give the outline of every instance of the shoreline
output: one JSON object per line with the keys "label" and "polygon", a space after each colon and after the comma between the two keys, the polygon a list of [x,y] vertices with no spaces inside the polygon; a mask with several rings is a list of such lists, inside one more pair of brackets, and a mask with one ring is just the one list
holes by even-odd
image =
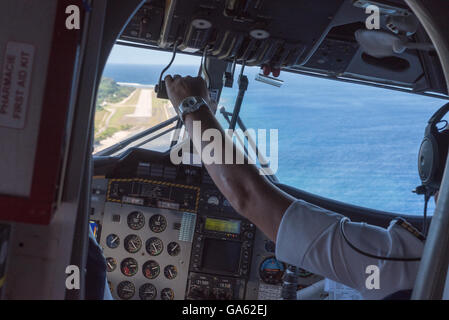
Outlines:
{"label": "shoreline", "polygon": [[152,89],[154,89],[155,85],[147,84],[136,83],[126,82],[116,82],[118,85],[123,86],[139,88]]}

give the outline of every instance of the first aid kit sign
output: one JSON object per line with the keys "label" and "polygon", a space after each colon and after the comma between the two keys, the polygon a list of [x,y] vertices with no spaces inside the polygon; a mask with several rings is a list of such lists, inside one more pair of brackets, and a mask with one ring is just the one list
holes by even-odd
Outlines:
{"label": "first aid kit sign", "polygon": [[17,42],[8,42],[6,47],[2,69],[0,87],[0,126],[18,129],[24,129],[28,104],[28,100],[30,92],[30,84],[34,54],[35,49],[33,45]]}

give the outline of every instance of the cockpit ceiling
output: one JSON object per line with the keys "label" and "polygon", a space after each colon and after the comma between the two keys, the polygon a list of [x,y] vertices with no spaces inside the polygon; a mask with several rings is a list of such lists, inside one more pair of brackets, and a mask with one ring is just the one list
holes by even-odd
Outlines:
{"label": "cockpit ceiling", "polygon": [[[209,56],[231,62],[244,63],[249,66],[268,66],[272,69],[281,69],[285,71],[315,73],[340,78],[354,79],[403,87],[419,93],[424,92],[447,94],[439,61],[435,52],[429,51],[407,50],[401,53],[393,53],[387,57],[374,57],[363,51],[355,37],[355,32],[360,29],[366,30],[365,23],[370,14],[365,13],[364,5],[374,4],[381,8],[380,25],[381,31],[393,33],[387,26],[394,16],[413,15],[402,0],[389,1],[383,0],[285,0],[279,1],[265,0],[150,0],[137,12],[121,35],[120,40],[142,44],[148,47],[171,51],[176,42],[179,50],[186,53],[200,55],[206,50]],[[423,28],[418,24],[417,30],[408,36],[409,42],[426,43],[430,42]]]}

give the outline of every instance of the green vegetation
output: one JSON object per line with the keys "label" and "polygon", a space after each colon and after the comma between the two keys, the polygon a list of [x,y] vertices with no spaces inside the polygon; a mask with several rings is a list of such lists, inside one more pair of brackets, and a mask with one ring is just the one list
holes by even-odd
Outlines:
{"label": "green vegetation", "polygon": [[109,112],[103,108],[99,109],[97,109],[95,115],[95,133],[97,133],[105,119],[109,114]]}
{"label": "green vegetation", "polygon": [[[107,78],[103,78],[100,84],[97,100],[95,119],[95,148],[100,149],[104,148],[133,133],[155,125],[167,119],[170,115],[174,113],[167,105],[167,100],[156,99],[156,94],[149,88],[137,88],[118,85],[113,79]],[[134,116],[133,114],[141,98],[148,99],[148,94],[152,95],[150,100],[152,104],[149,108],[151,107],[151,116]]]}
{"label": "green vegetation", "polygon": [[96,110],[103,110],[102,105],[104,102],[109,103],[117,103],[129,96],[136,88],[131,87],[123,86],[118,85],[113,79],[109,78],[102,78],[99,88],[97,97]]}
{"label": "green vegetation", "polygon": [[133,113],[135,109],[135,107],[117,107],[114,114],[111,118],[109,122],[109,127],[119,127],[124,124],[129,124],[129,122],[132,122],[132,119],[127,119],[126,116]]}
{"label": "green vegetation", "polygon": [[128,101],[127,99],[126,105],[137,105],[139,98],[142,89],[137,88],[132,95],[131,94]]}
{"label": "green vegetation", "polygon": [[[135,107],[116,107],[112,105],[118,103],[131,95],[136,89],[132,87],[118,85],[112,78],[102,78],[99,88],[97,98],[95,120],[95,143],[98,143],[103,140],[113,136],[116,132],[128,130],[132,128],[132,125],[128,124],[123,124],[121,123],[125,115],[133,112]],[[132,105],[137,103],[138,95],[134,95],[130,98],[137,101],[132,101]],[[109,120],[112,111],[113,115]],[[107,126],[105,129],[104,127],[107,122]]]}
{"label": "green vegetation", "polygon": [[108,138],[112,136],[121,129],[114,127],[108,127],[101,133],[96,136],[95,137],[95,143],[99,143],[99,142]]}
{"label": "green vegetation", "polygon": [[127,124],[126,125],[122,125],[119,127],[109,127],[105,129],[102,133],[95,136],[95,143],[99,143],[99,142],[112,136],[117,132],[121,131],[125,131],[131,129],[132,127],[131,125]]}

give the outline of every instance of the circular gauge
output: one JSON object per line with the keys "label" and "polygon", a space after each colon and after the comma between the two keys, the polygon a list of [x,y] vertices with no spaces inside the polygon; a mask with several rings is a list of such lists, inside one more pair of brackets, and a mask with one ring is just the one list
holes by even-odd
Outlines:
{"label": "circular gauge", "polygon": [[150,219],[150,228],[153,232],[158,233],[162,232],[166,229],[167,225],[167,222],[164,216],[157,214],[155,215],[153,215]]}
{"label": "circular gauge", "polygon": [[218,206],[219,204],[219,200],[217,196],[209,196],[207,199],[207,203],[210,204]]}
{"label": "circular gauge", "polygon": [[164,269],[164,274],[167,279],[171,280],[175,278],[176,278],[177,274],[177,268],[173,265],[167,265]]}
{"label": "circular gauge", "polygon": [[173,300],[174,298],[174,293],[172,289],[170,288],[164,288],[161,292],[161,299],[164,300]]}
{"label": "circular gauge", "polygon": [[139,289],[139,296],[141,300],[153,300],[156,298],[157,294],[157,290],[155,286],[149,283],[144,283]]}
{"label": "circular gauge", "polygon": [[259,273],[260,277],[265,283],[272,284],[277,284],[281,282],[285,269],[285,265],[274,257],[269,257],[262,261],[259,267]]}
{"label": "circular gauge", "polygon": [[304,278],[308,277],[312,275],[312,273],[305,270],[301,268],[298,268],[298,273],[299,277],[303,277]]}
{"label": "circular gauge", "polygon": [[117,262],[115,258],[110,257],[106,258],[106,260],[107,272],[111,272],[115,270],[117,266]]}
{"label": "circular gauge", "polygon": [[180,252],[181,248],[179,244],[176,242],[170,242],[167,247],[167,251],[170,256],[177,256]]}
{"label": "circular gauge", "polygon": [[137,273],[138,269],[138,264],[136,260],[132,258],[125,258],[121,263],[121,270],[124,275],[129,277],[133,276]]}
{"label": "circular gauge", "polygon": [[115,234],[109,234],[106,239],[106,243],[109,248],[114,249],[118,247],[120,243],[120,238]]}
{"label": "circular gauge", "polygon": [[117,287],[117,293],[120,298],[126,300],[131,299],[134,295],[135,291],[135,287],[134,284],[129,281],[123,281],[119,283]]}
{"label": "circular gauge", "polygon": [[160,272],[160,268],[159,264],[156,261],[150,260],[146,262],[145,263],[142,269],[144,276],[149,279],[154,279],[158,276]]}
{"label": "circular gauge", "polygon": [[142,242],[140,238],[136,235],[132,234],[130,235],[128,235],[124,240],[124,246],[126,251],[130,253],[134,253],[138,252],[141,248],[142,246]]}
{"label": "circular gauge", "polygon": [[107,281],[111,295],[113,294],[113,286],[111,282],[112,281],[107,280],[109,281]]}
{"label": "circular gauge", "polygon": [[129,214],[127,218],[127,222],[129,227],[134,230],[138,230],[144,227],[145,223],[145,218],[142,212],[136,211],[134,211]]}
{"label": "circular gauge", "polygon": [[275,251],[275,243],[272,241],[267,241],[265,244],[265,250],[268,252],[274,253]]}
{"label": "circular gauge", "polygon": [[231,207],[231,206],[230,202],[226,199],[224,199],[223,202],[223,206],[227,207]]}
{"label": "circular gauge", "polygon": [[150,255],[155,256],[159,255],[163,250],[163,244],[162,240],[156,237],[152,237],[146,241],[146,250]]}

